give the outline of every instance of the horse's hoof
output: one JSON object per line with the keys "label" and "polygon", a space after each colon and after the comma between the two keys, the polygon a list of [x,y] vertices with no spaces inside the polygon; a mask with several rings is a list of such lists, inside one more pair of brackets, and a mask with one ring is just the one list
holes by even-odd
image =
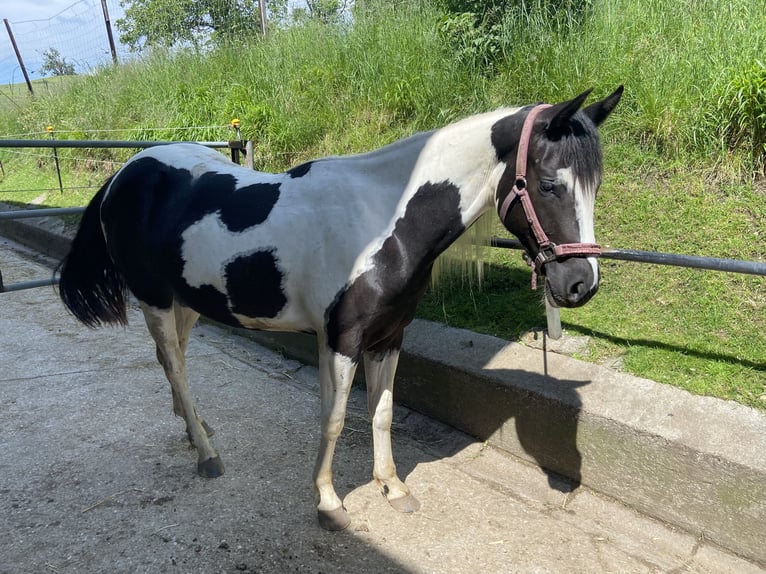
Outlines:
{"label": "horse's hoof", "polygon": [[201,424],[206,433],[208,437],[212,437],[215,433],[215,430],[206,423],[207,422],[203,420],[202,419]]}
{"label": "horse's hoof", "polygon": [[330,531],[340,531],[345,529],[350,525],[351,521],[347,511],[342,507],[337,509],[328,511],[326,510],[317,510],[319,525],[324,529]]}
{"label": "horse's hoof", "polygon": [[420,509],[420,503],[412,494],[408,494],[405,496],[392,499],[388,499],[389,503],[396,511],[404,513],[413,513]]}
{"label": "horse's hoof", "polygon": [[224,474],[224,466],[219,455],[198,463],[198,474],[204,478],[216,478]]}

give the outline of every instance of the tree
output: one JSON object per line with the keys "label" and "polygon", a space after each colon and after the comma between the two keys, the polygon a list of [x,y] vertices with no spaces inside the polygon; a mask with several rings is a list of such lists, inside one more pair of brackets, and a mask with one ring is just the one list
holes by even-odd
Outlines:
{"label": "tree", "polygon": [[307,9],[310,17],[326,23],[331,23],[339,20],[344,12],[347,8],[347,2],[344,0],[306,0]]}
{"label": "tree", "polygon": [[[120,32],[120,40],[133,51],[139,51],[146,47],[158,46],[169,47],[188,45],[197,48],[223,43],[229,40],[241,40],[261,33],[258,0],[122,0],[121,4],[125,9],[125,16],[116,21],[116,26]],[[267,10],[278,18],[283,18],[286,12],[287,0],[267,0]]]}
{"label": "tree", "polygon": [[43,62],[39,73],[44,76],[50,75],[53,76],[75,75],[75,70],[74,65],[66,61],[56,48],[50,47],[42,53]]}

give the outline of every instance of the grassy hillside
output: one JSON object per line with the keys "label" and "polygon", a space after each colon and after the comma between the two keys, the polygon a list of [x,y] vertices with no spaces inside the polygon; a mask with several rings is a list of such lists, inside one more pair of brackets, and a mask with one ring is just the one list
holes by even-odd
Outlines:
{"label": "grassy hillside", "polygon": [[[481,31],[455,33],[454,21],[432,7],[409,4],[357,18],[353,26],[341,28],[312,24],[276,31],[268,39],[200,55],[155,53],[138,62],[99,71],[9,109],[0,107],[0,134],[44,133],[46,125],[56,126],[56,137],[127,139],[230,139],[226,126],[233,117],[241,119],[243,136],[255,142],[257,168],[279,171],[307,158],[373,149],[415,131],[439,126],[459,117],[498,106],[566,99],[593,85],[599,98],[625,83],[626,97],[601,131],[605,152],[605,177],[597,204],[597,237],[604,245],[764,261],[766,254],[766,188],[762,181],[766,109],[766,31],[761,0],[679,2],[674,0],[592,0],[589,10],[575,18],[560,17],[557,27],[533,8],[527,13],[509,11],[505,25],[486,39]],[[601,293],[585,308],[561,311],[565,330],[592,337],[582,357],[692,390],[766,408],[766,284],[765,278],[603,261]],[[529,273],[516,252],[492,251],[484,288],[478,291],[458,277],[445,280],[427,296],[421,309],[422,316],[510,338],[545,323],[541,295],[528,289]],[[59,150],[66,186],[84,186],[60,195],[57,186],[50,151],[0,150],[5,175],[0,182],[0,200],[82,206],[98,184],[129,152],[113,150]],[[490,44],[493,58],[483,57]]]}

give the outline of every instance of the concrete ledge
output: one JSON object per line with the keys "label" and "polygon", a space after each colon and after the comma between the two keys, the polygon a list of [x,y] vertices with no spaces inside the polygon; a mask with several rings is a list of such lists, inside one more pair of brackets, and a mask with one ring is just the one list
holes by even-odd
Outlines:
{"label": "concrete ledge", "polygon": [[[612,497],[640,511],[686,530],[766,566],[766,413],[731,402],[693,396],[680,390],[561,355],[426,321],[415,321],[407,330],[395,393],[399,402],[482,439],[499,448]],[[316,363],[315,339],[309,335],[236,331],[302,362]],[[68,240],[60,235],[54,240],[33,230],[36,226],[16,221],[12,238],[58,258]],[[552,472],[549,481],[558,489],[572,488]],[[7,234],[8,222],[2,222],[0,234]]]}
{"label": "concrete ledge", "polygon": [[[65,226],[61,221],[48,218],[35,218],[31,220],[0,220],[0,235],[17,242],[30,247],[43,254],[60,260],[68,253],[71,233],[65,233]],[[7,205],[0,203],[0,211],[10,211]]]}

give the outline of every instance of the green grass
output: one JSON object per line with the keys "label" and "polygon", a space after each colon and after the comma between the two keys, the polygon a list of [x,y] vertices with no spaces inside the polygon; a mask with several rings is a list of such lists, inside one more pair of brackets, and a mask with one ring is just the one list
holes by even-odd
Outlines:
{"label": "green grass", "polygon": [[[758,175],[764,164],[758,128],[766,109],[766,92],[759,60],[766,51],[766,32],[760,0],[681,2],[666,0],[594,0],[581,20],[552,31],[549,21],[509,11],[502,58],[479,64],[439,31],[441,12],[411,4],[342,29],[312,24],[272,33],[267,40],[205,54],[156,52],[144,60],[73,79],[46,93],[0,109],[0,133],[44,132],[46,125],[55,125],[57,138],[162,139],[227,140],[234,135],[225,127],[234,117],[241,120],[244,137],[255,141],[257,168],[279,171],[311,157],[373,149],[418,130],[441,126],[458,117],[499,106],[570,97],[593,85],[600,98],[624,82],[626,97],[603,128],[605,176],[597,204],[597,236],[602,245],[762,261],[766,255],[766,187]],[[703,393],[766,409],[766,278],[603,260],[601,292],[584,308],[561,311],[565,331],[591,337],[582,359],[616,365],[629,372]],[[513,340],[546,322],[540,293],[529,290],[529,271],[516,251],[492,250],[481,290],[457,276],[445,278],[425,296],[419,315]],[[5,175],[0,180],[0,200],[49,205],[84,205],[106,176],[131,153],[124,150],[58,150],[65,187],[84,187],[59,193],[51,150],[0,150]]]}
{"label": "green grass", "polygon": [[[511,25],[507,25],[506,56],[499,71],[523,91],[524,98],[555,99],[563,93],[577,93],[584,86],[607,87],[624,83],[627,89],[620,113],[610,127],[638,142],[649,145],[660,153],[683,157],[692,156],[720,169],[763,170],[764,133],[751,130],[766,118],[766,86],[762,64],[766,47],[763,3],[752,0],[701,0],[692,2],[669,0],[594,0],[582,19],[565,26],[563,33],[551,33],[549,21],[540,17],[540,9],[527,18],[510,13]],[[730,143],[740,137],[739,148],[732,149]]]}

